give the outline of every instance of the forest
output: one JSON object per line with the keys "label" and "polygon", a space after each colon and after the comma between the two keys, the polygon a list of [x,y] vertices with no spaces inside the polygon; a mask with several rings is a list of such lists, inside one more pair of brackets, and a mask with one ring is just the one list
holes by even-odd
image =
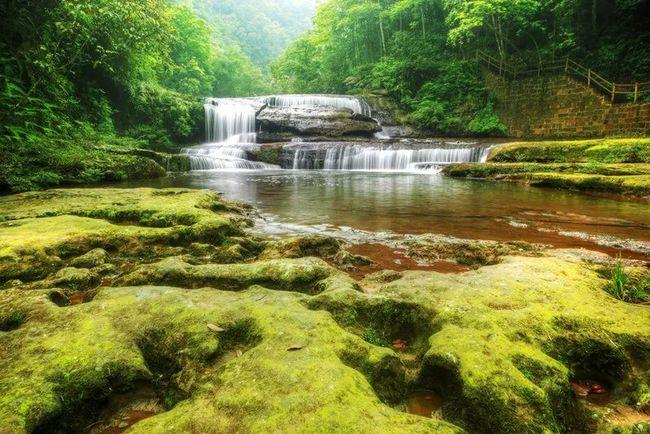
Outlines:
{"label": "forest", "polygon": [[289,1],[265,2],[261,9],[255,1],[223,2],[217,1],[171,2],[164,0],[102,0],[87,2],[52,0],[20,1],[12,0],[0,3],[0,20],[3,31],[0,37],[0,115],[2,119],[0,126],[0,189],[20,190],[68,182],[88,182],[129,176],[129,167],[111,170],[115,157],[101,149],[138,147],[159,150],[178,150],[181,145],[202,140],[202,98],[209,96],[239,96],[264,94],[271,90],[264,71],[269,57],[280,50],[288,40],[308,26],[313,1]]}
{"label": "forest", "polygon": [[68,172],[89,181],[105,175],[89,161],[74,162],[89,152],[89,144],[132,144],[157,150],[170,150],[202,138],[198,99],[207,96],[248,96],[280,91],[302,93],[345,93],[384,92],[400,104],[409,123],[444,134],[503,135],[505,128],[493,111],[491,97],[484,87],[474,53],[480,48],[509,63],[526,64],[568,56],[589,65],[604,76],[629,81],[650,76],[647,40],[650,31],[648,3],[642,0],[471,0],[328,0],[319,6],[312,29],[299,36],[308,27],[314,1],[239,2],[204,0],[173,3],[166,0],[133,1],[102,0],[87,2],[53,0],[11,1],[0,4],[3,33],[0,39],[0,56],[2,61],[0,99],[2,148],[0,184],[3,189],[58,184]]}
{"label": "forest", "polygon": [[650,434],[650,0],[1,0],[0,11],[0,434],[217,434],[230,433]]}
{"label": "forest", "polygon": [[504,127],[491,109],[492,102],[484,86],[475,51],[481,50],[508,64],[534,67],[541,62],[568,57],[589,66],[603,76],[623,82],[644,81],[650,76],[648,39],[650,35],[650,3],[642,0],[417,0],[332,0],[324,3],[318,11],[313,28],[290,46],[271,67],[272,78],[285,90],[290,92],[361,93],[371,90],[385,91],[405,108],[411,123],[445,134],[496,135],[504,134]]}

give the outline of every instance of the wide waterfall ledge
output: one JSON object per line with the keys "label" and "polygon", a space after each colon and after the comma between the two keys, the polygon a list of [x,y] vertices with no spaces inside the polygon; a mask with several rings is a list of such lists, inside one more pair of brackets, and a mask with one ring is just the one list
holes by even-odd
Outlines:
{"label": "wide waterfall ledge", "polygon": [[[205,120],[207,144],[184,149],[183,153],[191,158],[191,170],[276,170],[280,169],[309,170],[407,171],[422,171],[433,172],[440,171],[444,165],[467,162],[485,162],[490,147],[476,143],[438,140],[410,140],[390,141],[389,128],[385,128],[377,137],[355,142],[332,141],[328,142],[311,142],[295,137],[282,144],[274,144],[270,149],[258,143],[258,135],[261,131],[261,124],[256,118],[265,107],[288,108],[304,107],[323,108],[323,113],[331,114],[331,110],[346,110],[365,119],[371,120],[372,110],[369,104],[361,98],[347,95],[276,95],[250,98],[206,98],[205,103]],[[273,164],[266,160],[269,149],[273,150],[275,156]]]}

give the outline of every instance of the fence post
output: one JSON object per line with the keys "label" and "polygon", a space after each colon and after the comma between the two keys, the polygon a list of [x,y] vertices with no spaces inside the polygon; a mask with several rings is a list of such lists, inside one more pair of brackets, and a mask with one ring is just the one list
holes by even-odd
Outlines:
{"label": "fence post", "polygon": [[634,103],[636,103],[638,98],[638,82],[635,82],[634,95]]}
{"label": "fence post", "polygon": [[588,87],[592,86],[591,85],[591,69],[589,69],[588,72]]}
{"label": "fence post", "polygon": [[567,56],[565,64],[565,74],[568,74],[569,63],[569,59]]}
{"label": "fence post", "polygon": [[612,93],[611,102],[613,103],[615,99],[616,89],[616,85],[614,82],[612,85]]}

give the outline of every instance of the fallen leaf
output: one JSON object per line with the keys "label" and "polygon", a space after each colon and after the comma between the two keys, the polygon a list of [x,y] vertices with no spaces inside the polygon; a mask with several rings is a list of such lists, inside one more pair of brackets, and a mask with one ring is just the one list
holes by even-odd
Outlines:
{"label": "fallen leaf", "polygon": [[289,346],[291,347],[287,348],[287,351],[295,351],[302,350],[303,348],[303,346],[295,345],[293,346]]}
{"label": "fallen leaf", "polygon": [[582,386],[573,384],[572,387],[573,390],[576,396],[584,397],[588,396],[589,393],[587,388],[583,387]]}
{"label": "fallen leaf", "polygon": [[226,330],[216,325],[209,323],[208,322],[207,327],[208,329],[216,333],[222,332]]}
{"label": "fallen leaf", "polygon": [[401,340],[398,339],[393,342],[393,346],[395,349],[399,349],[402,350],[407,348],[407,344],[405,341]]}

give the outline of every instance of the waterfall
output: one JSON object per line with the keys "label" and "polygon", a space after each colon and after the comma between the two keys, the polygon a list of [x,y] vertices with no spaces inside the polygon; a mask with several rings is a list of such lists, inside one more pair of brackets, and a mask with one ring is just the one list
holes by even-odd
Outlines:
{"label": "waterfall", "polygon": [[371,109],[367,102],[359,98],[351,96],[309,95],[278,95],[255,98],[207,98],[204,105],[205,115],[206,135],[208,142],[213,143],[227,142],[232,143],[256,143],[255,129],[256,113],[256,107],[260,108],[265,104],[276,107],[315,106],[320,106],[340,108],[348,108],[354,112],[370,117]]}
{"label": "waterfall", "polygon": [[270,106],[279,107],[312,106],[320,106],[351,109],[354,112],[365,116],[370,117],[372,113],[371,109],[367,102],[362,99],[356,97],[344,95],[279,95],[267,97],[267,102]]}
{"label": "waterfall", "polygon": [[191,170],[243,169],[252,170],[269,169],[279,169],[279,166],[248,160],[248,153],[246,145],[233,146],[227,142],[221,143],[202,145],[196,147],[183,149],[183,154],[190,156]]}
{"label": "waterfall", "polygon": [[278,166],[248,160],[249,150],[256,143],[255,122],[256,112],[255,105],[256,99],[208,98],[205,102],[206,136],[209,143],[191,148],[185,148],[182,152],[190,157],[191,170],[245,169],[249,170],[264,169],[278,169]]}
{"label": "waterfall", "polygon": [[243,99],[209,98],[204,103],[206,122],[206,136],[209,142],[214,143],[228,142],[233,143],[253,143],[256,141],[255,132],[255,123],[256,111],[251,100]]}
{"label": "waterfall", "polygon": [[470,146],[412,149],[403,149],[391,147],[378,147],[346,144],[330,146],[324,151],[324,158],[317,155],[320,151],[311,146],[300,146],[294,149],[293,169],[315,169],[322,168],[326,170],[370,170],[389,171],[431,169],[454,163],[471,162],[481,162],[487,157],[486,148],[479,146]]}
{"label": "waterfall", "polygon": [[[252,98],[207,98],[204,102],[207,144],[184,149],[183,153],[189,156],[192,170],[244,169],[252,170],[279,169],[279,166],[253,161],[258,150],[256,128],[256,114],[265,104],[276,107],[321,106],[349,109],[358,114],[371,116],[371,109],[367,102],[360,98],[344,95],[278,95]],[[366,145],[351,142],[334,144],[326,143],[308,145],[300,142],[285,147],[284,165],[299,169],[356,170],[438,170],[441,165],[464,162],[485,162],[490,148],[467,143],[420,142],[416,141],[406,142],[402,145],[373,143]],[[378,137],[384,142],[391,138],[391,127],[386,127]]]}

